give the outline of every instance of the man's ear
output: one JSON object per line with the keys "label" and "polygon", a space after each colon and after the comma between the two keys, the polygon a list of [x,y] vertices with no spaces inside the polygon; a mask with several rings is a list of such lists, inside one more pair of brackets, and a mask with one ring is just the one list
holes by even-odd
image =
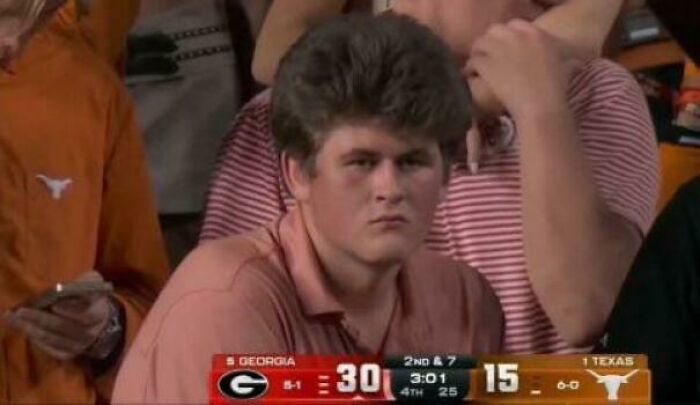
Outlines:
{"label": "man's ear", "polygon": [[284,181],[288,189],[297,201],[302,202],[309,198],[310,190],[310,177],[304,167],[303,163],[298,159],[291,156],[284,151],[281,156],[281,168]]}

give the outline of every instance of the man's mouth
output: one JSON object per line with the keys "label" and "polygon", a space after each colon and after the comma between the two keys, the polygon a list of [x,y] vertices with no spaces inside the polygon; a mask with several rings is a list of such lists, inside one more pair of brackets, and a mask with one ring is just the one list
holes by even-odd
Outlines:
{"label": "man's mouth", "polygon": [[374,225],[378,225],[382,227],[390,228],[394,228],[402,226],[409,222],[407,218],[401,215],[383,215],[372,220],[370,223]]}

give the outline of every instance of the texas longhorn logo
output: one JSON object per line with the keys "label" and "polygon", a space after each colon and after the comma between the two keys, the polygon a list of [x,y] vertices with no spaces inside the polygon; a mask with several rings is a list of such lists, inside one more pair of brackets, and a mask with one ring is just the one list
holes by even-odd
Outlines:
{"label": "texas longhorn logo", "polygon": [[610,374],[611,375],[602,375],[598,374],[592,370],[587,369],[586,371],[592,375],[597,379],[597,383],[604,385],[607,391],[608,395],[608,400],[615,401],[619,399],[618,394],[620,386],[624,384],[628,383],[630,378],[640,370],[636,369],[623,376]]}

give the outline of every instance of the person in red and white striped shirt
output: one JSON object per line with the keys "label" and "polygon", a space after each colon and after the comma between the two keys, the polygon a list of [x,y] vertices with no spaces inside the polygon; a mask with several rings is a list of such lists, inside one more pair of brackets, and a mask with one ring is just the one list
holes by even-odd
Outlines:
{"label": "person in red and white striped shirt", "polygon": [[[476,40],[450,44],[457,55],[465,51],[473,93],[478,103],[481,88],[490,87],[506,109],[485,148],[478,172],[472,175],[465,152],[463,161],[454,164],[446,197],[438,208],[427,242],[432,249],[473,266],[487,278],[498,295],[506,316],[505,350],[512,353],[540,353],[584,351],[597,340],[634,256],[653,218],[657,192],[657,154],[652,125],[642,92],[627,70],[609,61],[597,60],[574,66],[559,52],[556,42],[531,24],[521,21],[491,27]],[[222,150],[210,193],[201,241],[251,230],[288,211],[293,202],[281,181],[278,159],[270,132],[270,93],[262,93],[242,109]],[[402,10],[433,27],[439,24],[424,17],[460,12],[459,5],[473,8],[473,0],[448,1],[417,0],[404,2],[418,8]],[[506,14],[495,13],[494,24]],[[463,24],[468,25],[469,15],[463,15]],[[490,0],[500,4],[514,0]],[[442,35],[449,43],[451,35]]]}

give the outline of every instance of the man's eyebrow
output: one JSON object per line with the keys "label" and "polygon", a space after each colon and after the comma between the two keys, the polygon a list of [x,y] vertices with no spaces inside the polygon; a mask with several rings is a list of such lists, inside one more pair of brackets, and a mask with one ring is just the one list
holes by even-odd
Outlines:
{"label": "man's eyebrow", "polygon": [[432,157],[432,155],[427,147],[416,147],[414,148],[409,150],[399,155],[401,157],[419,156],[423,157]]}
{"label": "man's eyebrow", "polygon": [[373,150],[365,148],[353,148],[341,154],[342,159],[343,158],[347,157],[362,156],[375,156],[379,155],[379,153]]}

